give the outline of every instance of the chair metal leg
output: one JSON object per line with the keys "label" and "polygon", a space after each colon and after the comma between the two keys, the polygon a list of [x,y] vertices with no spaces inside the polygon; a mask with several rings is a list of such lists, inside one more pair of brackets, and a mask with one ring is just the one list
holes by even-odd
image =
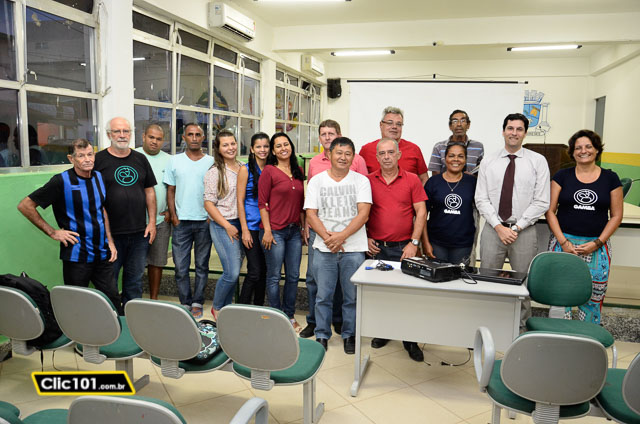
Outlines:
{"label": "chair metal leg", "polygon": [[133,362],[133,358],[123,360],[116,360],[116,371],[125,371],[129,377],[130,381],[132,382],[136,392],[144,387],[149,384],[149,375],[145,375],[136,381],[134,379]]}
{"label": "chair metal leg", "polygon": [[491,424],[500,424],[501,409],[498,405],[494,403],[493,405],[492,412]]}
{"label": "chair metal leg", "polygon": [[615,345],[614,343],[611,347],[612,351],[612,368],[617,368],[617,350]]}
{"label": "chair metal leg", "polygon": [[316,406],[316,380],[315,377],[303,384],[303,410],[304,424],[316,424],[319,422],[324,410],[324,403],[322,402]]}

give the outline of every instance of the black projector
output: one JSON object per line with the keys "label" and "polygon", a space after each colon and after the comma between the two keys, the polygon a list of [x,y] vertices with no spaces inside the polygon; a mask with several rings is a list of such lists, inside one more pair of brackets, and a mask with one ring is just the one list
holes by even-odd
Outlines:
{"label": "black projector", "polygon": [[401,263],[401,271],[406,274],[433,282],[441,282],[450,281],[461,277],[461,266],[420,257],[409,258],[403,259]]}

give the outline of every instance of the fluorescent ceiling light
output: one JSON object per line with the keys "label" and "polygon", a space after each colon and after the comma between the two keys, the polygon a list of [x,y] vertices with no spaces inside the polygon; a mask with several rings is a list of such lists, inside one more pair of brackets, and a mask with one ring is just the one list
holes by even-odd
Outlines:
{"label": "fluorescent ceiling light", "polygon": [[346,51],[339,51],[331,52],[331,55],[336,56],[363,56],[384,55],[390,55],[395,54],[395,50],[354,50],[350,51],[344,50]]}
{"label": "fluorescent ceiling light", "polygon": [[147,59],[144,57],[135,57],[134,56],[133,61],[143,61]]}
{"label": "fluorescent ceiling light", "polygon": [[563,50],[578,49],[582,47],[582,45],[573,44],[569,45],[560,45],[538,46],[516,47],[507,47],[507,51],[534,51],[557,50]]}

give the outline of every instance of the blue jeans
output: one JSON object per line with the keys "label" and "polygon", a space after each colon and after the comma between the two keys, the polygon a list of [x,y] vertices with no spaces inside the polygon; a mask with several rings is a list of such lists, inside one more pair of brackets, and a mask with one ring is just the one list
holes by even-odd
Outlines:
{"label": "blue jeans", "polygon": [[402,250],[404,246],[385,247],[384,245],[379,245],[380,251],[374,258],[385,261],[399,261],[402,256],[403,252]]}
{"label": "blue jeans", "polygon": [[[223,307],[233,302],[233,297],[238,280],[243,257],[242,244],[242,240],[231,240],[224,228],[215,222],[211,220],[209,227],[212,240],[218,254],[223,269],[223,273],[217,281],[214,294],[213,304],[214,310],[219,310]],[[232,219],[228,221],[238,229],[240,236],[242,232],[239,219]]]}
{"label": "blue jeans", "polygon": [[[291,224],[280,230],[272,230],[273,239],[277,244],[272,244],[269,250],[265,249],[265,256],[267,267],[267,274],[266,291],[270,306],[281,310],[290,318],[294,317],[301,258],[302,240],[300,232],[300,226],[296,224]],[[285,282],[282,303],[280,300],[280,294],[279,283],[281,276],[281,271],[283,262],[285,266]],[[260,241],[264,235],[264,230],[260,229]]]}
{"label": "blue jeans", "polygon": [[[207,221],[190,221],[186,220],[180,222],[178,226],[173,226],[172,243],[172,252],[175,268],[175,276],[180,303],[188,307],[202,307],[204,303],[204,291],[208,280],[209,262],[212,241],[210,235]],[[189,269],[191,261],[191,250],[193,246],[195,261],[195,282],[193,294],[192,295],[189,273]]]}
{"label": "blue jeans", "polygon": [[[306,278],[306,284],[308,295],[309,312],[306,318],[307,324],[316,324],[315,311],[315,305],[317,293],[317,284],[313,274],[313,261],[314,253],[313,244],[317,234],[311,229],[309,230],[308,251],[308,260]],[[342,323],[342,311],[341,311],[343,300],[342,292],[339,279],[338,280],[333,300],[332,323]]]}
{"label": "blue jeans", "polygon": [[462,263],[469,266],[469,260],[471,253],[472,246],[459,248],[455,247],[450,248],[435,244],[431,243],[435,257],[440,260],[448,262],[456,265]]}
{"label": "blue jeans", "polygon": [[331,323],[334,293],[336,289],[336,282],[340,279],[343,296],[342,313],[343,321],[341,336],[345,339],[355,335],[356,307],[356,287],[351,281],[352,276],[365,259],[365,252],[343,252],[333,253],[320,251],[316,249],[314,253],[313,263],[314,273],[317,278],[318,289],[315,306],[316,322],[315,334],[317,338],[329,339],[332,334]]}
{"label": "blue jeans", "polygon": [[139,232],[135,233],[112,235],[117,251],[117,258],[113,265],[113,274],[117,286],[117,281],[121,268],[123,269],[122,282],[122,293],[121,297],[123,308],[128,300],[142,297],[143,288],[142,285],[142,277],[145,269],[147,253],[149,248],[149,238],[144,236],[144,232]]}

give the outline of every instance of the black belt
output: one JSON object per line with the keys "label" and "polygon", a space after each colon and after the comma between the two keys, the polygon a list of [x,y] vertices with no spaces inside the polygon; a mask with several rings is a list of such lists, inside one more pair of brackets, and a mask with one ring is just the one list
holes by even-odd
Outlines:
{"label": "black belt", "polygon": [[501,222],[501,225],[505,227],[509,228],[513,225],[515,225],[515,223],[513,223]]}
{"label": "black belt", "polygon": [[399,241],[391,241],[375,240],[379,247],[380,246],[391,248],[400,247],[404,248],[407,244],[411,242],[410,238],[409,240]]}

